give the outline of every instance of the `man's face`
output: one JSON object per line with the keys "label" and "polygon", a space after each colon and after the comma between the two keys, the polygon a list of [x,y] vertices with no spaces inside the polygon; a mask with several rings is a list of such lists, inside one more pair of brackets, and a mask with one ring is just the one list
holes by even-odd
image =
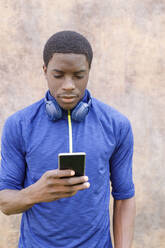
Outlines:
{"label": "man's face", "polygon": [[63,109],[68,110],[74,108],[81,99],[83,98],[86,87],[88,82],[89,72],[89,65],[85,55],[81,54],[70,54],[54,53],[53,56],[49,62],[47,68],[44,64],[43,68],[48,83],[48,87],[52,96],[55,98],[58,103]]}

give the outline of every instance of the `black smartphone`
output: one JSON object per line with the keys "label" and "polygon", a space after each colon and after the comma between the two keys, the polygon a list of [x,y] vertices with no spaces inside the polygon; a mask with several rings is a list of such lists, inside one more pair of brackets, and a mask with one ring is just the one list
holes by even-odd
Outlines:
{"label": "black smartphone", "polygon": [[82,152],[78,153],[60,153],[58,156],[58,166],[60,170],[70,169],[75,171],[75,175],[73,176],[84,176],[85,174],[85,165],[86,153]]}

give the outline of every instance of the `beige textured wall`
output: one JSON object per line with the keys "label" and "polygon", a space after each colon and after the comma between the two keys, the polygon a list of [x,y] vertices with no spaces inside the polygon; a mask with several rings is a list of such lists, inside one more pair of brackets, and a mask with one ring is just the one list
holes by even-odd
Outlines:
{"label": "beige textured wall", "polygon": [[[0,133],[6,117],[17,110],[30,104],[44,96],[46,85],[42,70],[42,52],[43,46],[48,37],[59,30],[70,29],[78,31],[85,35],[93,45],[94,53],[94,59],[90,79],[89,88],[94,96],[115,107],[128,116],[132,123],[135,139],[134,174],[136,187],[137,209],[134,248],[165,248],[165,188],[164,153],[165,119],[164,115],[165,103],[165,0],[114,0],[82,0],[34,0],[1,0],[0,7],[0,74],[1,78],[0,91]],[[12,216],[8,217],[0,214],[0,248],[15,248],[17,243],[19,227],[19,216]]]}

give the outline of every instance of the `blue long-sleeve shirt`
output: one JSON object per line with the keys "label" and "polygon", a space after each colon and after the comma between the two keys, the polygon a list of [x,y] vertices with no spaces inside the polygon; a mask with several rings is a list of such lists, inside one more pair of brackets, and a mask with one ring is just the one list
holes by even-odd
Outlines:
{"label": "blue long-sleeve shirt", "polygon": [[[132,176],[133,137],[130,123],[126,117],[111,107],[93,98],[89,112],[84,121],[80,122],[72,121],[73,145],[73,152],[86,152],[86,174],[89,178],[90,188],[79,192],[72,197],[62,199],[47,203],[43,202],[35,205],[31,208],[23,213],[20,233],[19,248],[78,248],[108,248],[112,247],[110,235],[109,214],[110,186],[110,180],[112,185],[112,194],[115,199],[126,199],[134,196],[134,187]],[[0,179],[0,190],[7,189],[13,189],[20,190],[36,182],[46,171],[58,168],[58,153],[69,152],[69,136],[67,119],[63,118],[54,122],[49,120],[45,111],[45,103],[43,98],[41,100],[26,108],[17,112],[8,118],[4,126],[2,136]]]}

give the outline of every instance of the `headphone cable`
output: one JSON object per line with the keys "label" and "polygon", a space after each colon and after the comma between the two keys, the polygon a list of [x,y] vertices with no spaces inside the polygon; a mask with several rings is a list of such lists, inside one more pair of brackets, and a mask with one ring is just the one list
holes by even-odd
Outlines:
{"label": "headphone cable", "polygon": [[72,130],[71,115],[70,110],[68,110],[68,119],[69,133],[69,153],[72,153],[73,152],[72,147],[73,147],[72,138]]}

